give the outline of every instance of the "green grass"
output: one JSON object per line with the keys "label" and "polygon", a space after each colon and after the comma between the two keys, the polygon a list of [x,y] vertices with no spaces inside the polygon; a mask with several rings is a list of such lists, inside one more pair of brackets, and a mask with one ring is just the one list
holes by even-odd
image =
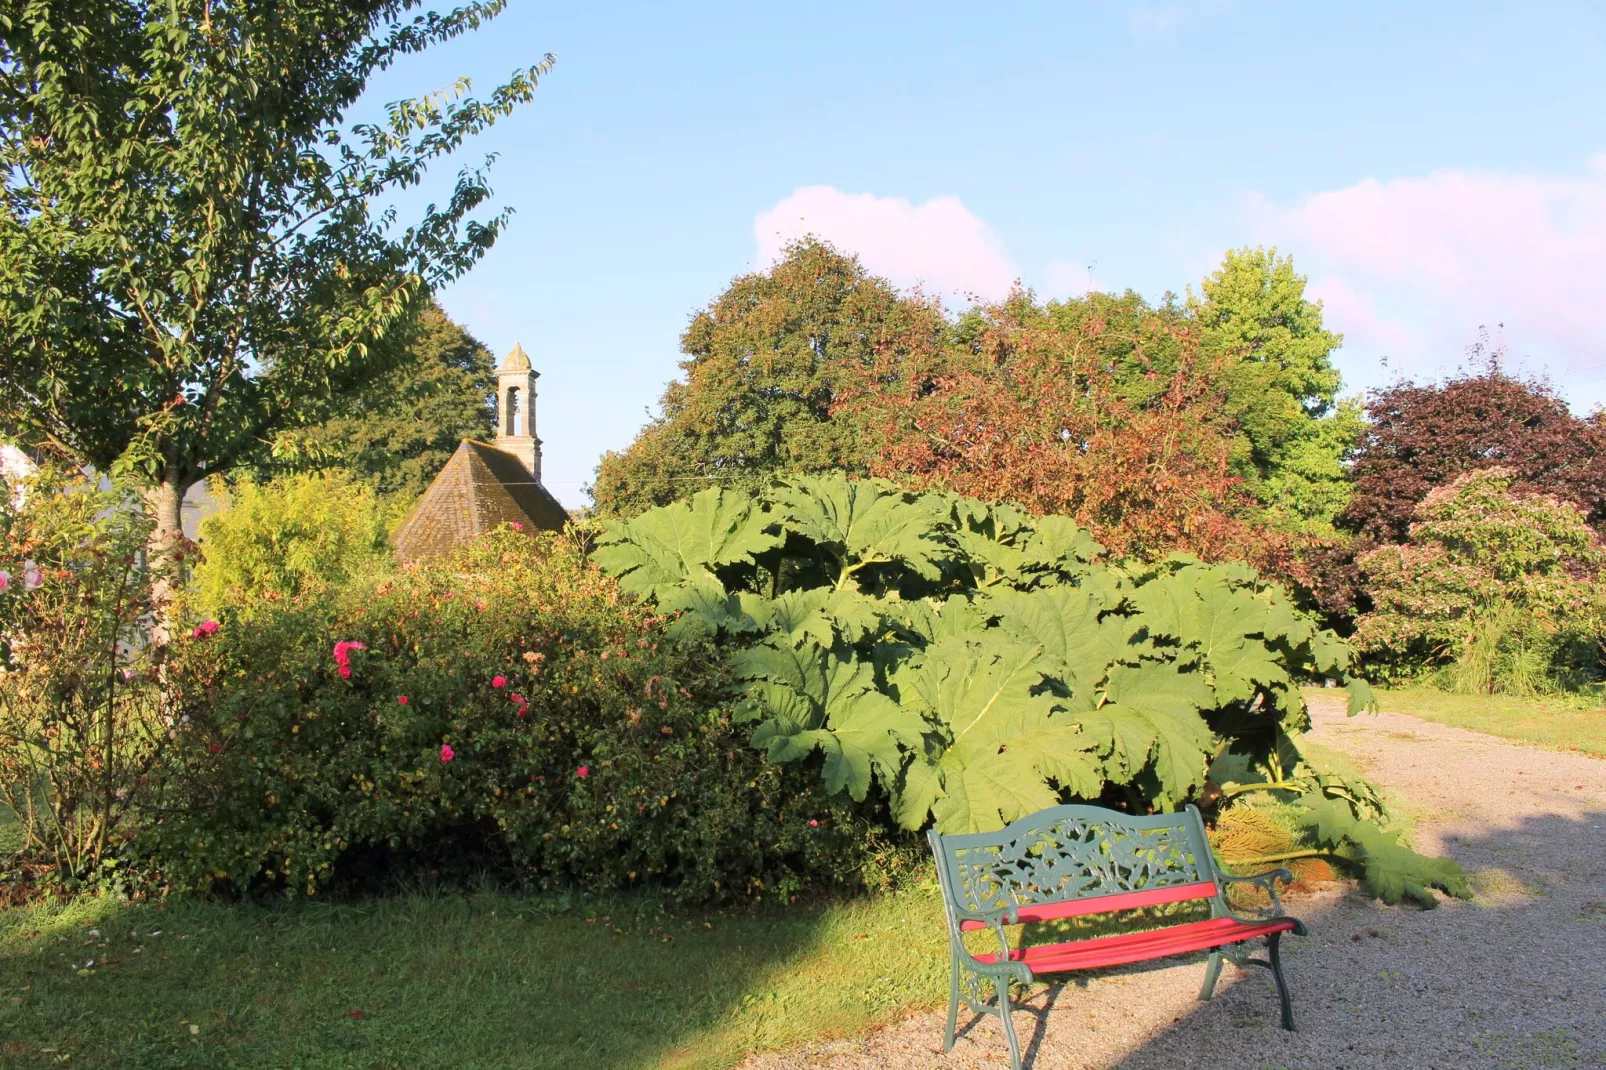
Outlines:
{"label": "green grass", "polygon": [[936,891],[925,889],[855,901],[673,917],[624,904],[608,912],[554,911],[547,904],[500,894],[414,895],[349,905],[306,903],[272,908],[183,902],[160,906],[120,906],[98,899],[0,912],[0,1067],[47,1065],[126,1068],[215,1067],[694,1067],[731,1065],[746,1054],[854,1032],[946,998],[946,938]]}
{"label": "green grass", "polygon": [[1547,747],[1606,757],[1606,709],[1582,709],[1560,702],[1500,695],[1476,696],[1454,694],[1426,688],[1379,690],[1382,709]]}

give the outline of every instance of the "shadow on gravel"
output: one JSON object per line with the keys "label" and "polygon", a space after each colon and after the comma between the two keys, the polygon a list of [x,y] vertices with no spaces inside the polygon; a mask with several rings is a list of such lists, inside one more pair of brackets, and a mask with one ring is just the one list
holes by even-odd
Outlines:
{"label": "shadow on gravel", "polygon": [[[1508,1070],[1598,1070],[1606,1065],[1606,812],[1591,811],[1576,819],[1542,815],[1482,836],[1451,839],[1450,852],[1473,874],[1479,897],[1468,903],[1446,901],[1438,910],[1386,906],[1354,892],[1298,899],[1287,905],[1310,926],[1311,936],[1285,943],[1284,959],[1301,1032],[1280,1030],[1275,992],[1267,971],[1226,969],[1213,1002],[1192,1004],[1173,1023],[1114,1061],[1079,1060],[1075,1031],[1086,1021],[1076,1009],[1085,974],[1038,994],[1015,1016],[1027,1070],[1096,1066],[1141,1070],[1205,1067],[1329,1070],[1466,1067]],[[1144,975],[1174,960],[1096,973],[1131,985],[1130,1005],[1145,1005]],[[968,1032],[984,1051],[1005,1051],[996,1021],[971,1022]],[[1188,972],[1194,984],[1203,976],[1203,955]]]}

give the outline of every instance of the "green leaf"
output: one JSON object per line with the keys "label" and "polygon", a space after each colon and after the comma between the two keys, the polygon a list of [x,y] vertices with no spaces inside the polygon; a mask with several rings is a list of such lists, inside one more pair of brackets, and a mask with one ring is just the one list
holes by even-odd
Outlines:
{"label": "green leaf", "polygon": [[591,558],[627,591],[657,598],[676,585],[713,579],[713,568],[742,561],[777,545],[780,537],[769,530],[772,522],[748,497],[716,488],[700,492],[687,500],[650,510],[632,519],[608,521]]}
{"label": "green leaf", "polygon": [[916,797],[895,799],[895,810],[905,827],[918,827],[929,807],[942,831],[968,831],[991,828],[1058,801],[1058,794],[1047,782],[1052,779],[1078,794],[1096,795],[1103,782],[1101,766],[1087,753],[1095,745],[1069,717],[1058,717],[1052,696],[1041,691],[1046,665],[1038,648],[987,632],[972,642],[955,636],[929,647],[920,666],[899,680],[904,704],[918,703],[930,718],[949,727],[940,757],[930,768],[914,767],[905,775],[904,790],[916,791]]}
{"label": "green leaf", "polygon": [[772,495],[774,507],[789,529],[841,554],[844,577],[856,569],[872,563],[900,563],[929,581],[941,577],[937,561],[945,554],[938,513],[931,502],[916,500],[884,480],[851,480],[841,474],[790,479],[778,485]]}
{"label": "green leaf", "polygon": [[1011,634],[1042,647],[1045,654],[1066,668],[1072,676],[1066,682],[1081,681],[1091,685],[1101,681],[1111,665],[1122,659],[1136,659],[1138,651],[1132,644],[1133,624],[1129,618],[1115,614],[1105,615],[1112,605],[1108,595],[1090,588],[1058,586],[1030,592],[1003,590],[988,597],[986,607],[998,615],[1000,626]]}
{"label": "green leaf", "polygon": [[1398,835],[1387,832],[1371,821],[1360,819],[1345,801],[1308,793],[1296,800],[1305,810],[1299,818],[1322,845],[1339,850],[1361,864],[1365,883],[1372,893],[1391,905],[1407,898],[1430,910],[1438,905],[1429,888],[1437,887],[1456,898],[1471,899],[1471,889],[1464,871],[1451,859],[1424,856],[1401,843]]}
{"label": "green leaf", "polygon": [[764,747],[773,761],[793,761],[819,748],[826,756],[823,774],[829,792],[847,790],[854,799],[864,799],[875,771],[888,783],[894,782],[903,760],[901,747],[919,751],[927,726],[918,713],[904,709],[876,689],[873,669],[865,663],[806,639],[800,647],[773,640],[738,654],[732,664],[739,678],[749,681],[747,708],[768,717],[753,735],[754,745]]}
{"label": "green leaf", "polygon": [[1345,682],[1348,689],[1348,699],[1347,714],[1352,717],[1366,711],[1377,712],[1380,708],[1379,700],[1368,682],[1358,677],[1351,677]]}

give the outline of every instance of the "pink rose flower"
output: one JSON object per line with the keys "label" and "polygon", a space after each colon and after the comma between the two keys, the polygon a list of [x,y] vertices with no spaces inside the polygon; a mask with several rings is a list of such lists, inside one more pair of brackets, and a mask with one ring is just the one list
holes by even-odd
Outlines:
{"label": "pink rose flower", "polygon": [[507,680],[505,676],[499,674],[494,676],[491,682],[491,686],[498,689],[503,688],[507,685]]}
{"label": "pink rose flower", "polygon": [[440,759],[443,764],[451,762],[455,756],[455,752],[451,746],[447,744],[443,744],[440,751]]}
{"label": "pink rose flower", "polygon": [[520,695],[516,693],[510,693],[510,701],[517,705],[527,705],[526,700]]}
{"label": "pink rose flower", "polygon": [[400,695],[402,696],[398,696],[398,703],[403,706],[409,705],[409,697],[405,695]]}
{"label": "pink rose flower", "polygon": [[6,591],[9,587],[11,582],[9,573],[4,571],[0,571],[0,592]]}
{"label": "pink rose flower", "polygon": [[578,778],[585,778],[589,776],[589,768],[586,766],[581,766],[575,771]]}
{"label": "pink rose flower", "polygon": [[36,569],[29,569],[24,574],[24,586],[26,590],[32,590],[37,588],[43,584],[44,580],[43,574]]}
{"label": "pink rose flower", "polygon": [[522,719],[526,717],[529,708],[527,704],[521,705],[517,708],[517,716]]}
{"label": "pink rose flower", "polygon": [[350,652],[366,650],[366,645],[358,641],[340,641],[335,644],[333,650],[333,656],[338,668],[338,674],[344,679],[350,679],[352,672],[350,662]]}
{"label": "pink rose flower", "polygon": [[523,522],[514,521],[510,524],[514,531],[522,532],[524,528]]}
{"label": "pink rose flower", "polygon": [[202,622],[195,627],[192,632],[192,637],[198,639],[216,633],[220,626],[218,622],[214,620],[208,620]]}
{"label": "pink rose flower", "polygon": [[819,827],[819,821],[816,819],[811,819],[808,823],[811,828],[815,828]]}

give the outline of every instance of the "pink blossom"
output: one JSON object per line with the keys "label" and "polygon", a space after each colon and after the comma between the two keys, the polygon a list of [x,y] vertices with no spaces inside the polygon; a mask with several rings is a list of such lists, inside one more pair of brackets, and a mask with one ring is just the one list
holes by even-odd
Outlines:
{"label": "pink blossom", "polygon": [[400,695],[402,696],[398,696],[398,703],[403,706],[409,705],[409,697],[405,695]]}
{"label": "pink blossom", "polygon": [[505,676],[499,674],[494,676],[491,682],[491,686],[498,689],[503,688],[507,685],[507,680]]}
{"label": "pink blossom", "polygon": [[36,569],[29,569],[24,574],[24,586],[26,590],[32,590],[37,588],[43,584],[44,580],[43,574]]}
{"label": "pink blossom", "polygon": [[9,587],[11,582],[9,573],[4,571],[0,571],[0,592],[6,591]]}
{"label": "pink blossom", "polygon": [[521,522],[515,521],[511,523],[512,530],[520,532],[524,530],[524,526]]}
{"label": "pink blossom", "polygon": [[219,753],[223,749],[221,744],[215,741],[210,743],[208,747],[209,753],[214,755]]}
{"label": "pink blossom", "polygon": [[819,821],[816,819],[811,819],[808,823],[811,828],[815,828],[819,827]]}
{"label": "pink blossom", "polygon": [[216,633],[219,629],[219,623],[214,620],[208,620],[202,622],[195,627],[192,632],[192,637],[198,639]]}
{"label": "pink blossom", "polygon": [[447,744],[442,744],[440,752],[440,759],[443,764],[451,762],[455,756],[455,752],[451,746]]}
{"label": "pink blossom", "polygon": [[516,713],[519,718],[525,718],[528,712],[528,704],[518,706]]}
{"label": "pink blossom", "polygon": [[516,693],[510,693],[510,701],[517,705],[526,705],[527,703],[525,699],[520,695]]}
{"label": "pink blossom", "polygon": [[359,641],[340,641],[335,644],[333,650],[333,656],[338,668],[339,675],[344,679],[350,679],[352,672],[350,662],[350,651],[366,650],[366,645]]}
{"label": "pink blossom", "polygon": [[581,766],[575,771],[578,778],[585,778],[589,776],[589,768],[586,766]]}

